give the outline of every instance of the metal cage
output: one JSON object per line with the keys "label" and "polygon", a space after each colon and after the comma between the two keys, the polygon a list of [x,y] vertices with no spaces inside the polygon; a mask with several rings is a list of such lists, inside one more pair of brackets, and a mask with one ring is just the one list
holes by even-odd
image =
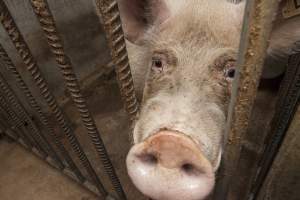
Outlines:
{"label": "metal cage", "polygon": [[[39,89],[39,95],[48,108],[50,113],[46,113],[32,92],[31,87],[23,77],[24,70],[19,69],[2,44],[0,44],[0,52],[1,68],[5,68],[17,83],[17,88],[21,91],[31,109],[37,113],[44,129],[40,129],[25,106],[6,79],[4,75],[0,73],[0,129],[47,162],[97,194],[107,199],[127,199],[126,195],[104,144],[102,137],[101,127],[98,128],[83,93],[81,84],[76,74],[72,63],[63,43],[63,36],[59,32],[54,17],[46,0],[30,0],[32,8],[47,40],[48,46],[54,57],[63,78],[65,87],[69,94],[73,105],[77,108],[82,124],[85,128],[85,134],[89,137],[111,183],[118,197],[114,197],[97,174],[80,141],[76,135],[69,120],[66,116],[63,109],[59,103],[38,63],[34,57],[25,38],[4,1],[0,0],[0,20],[3,27],[26,68],[26,73],[30,74],[35,88]],[[229,108],[227,129],[224,144],[224,150],[223,162],[214,196],[214,199],[255,199],[260,188],[255,187],[250,189],[251,184],[255,180],[260,187],[270,166],[270,152],[274,152],[274,148],[278,148],[277,143],[268,147],[264,165],[261,176],[254,180],[256,174],[252,172],[246,177],[247,181],[242,184],[240,179],[236,178],[239,171],[239,161],[242,147],[246,140],[245,136],[248,129],[250,117],[253,107],[268,45],[268,39],[271,32],[273,15],[278,9],[278,0],[254,0],[247,2],[238,60],[238,72],[233,85],[230,107]],[[139,107],[133,83],[117,1],[113,0],[96,0],[94,5],[104,28],[123,104],[132,124],[135,121]],[[62,137],[67,138],[68,143],[79,161],[80,168],[75,162],[62,141]],[[63,136],[56,133],[51,118],[57,123]],[[296,69],[299,61],[291,61],[292,69]],[[295,107],[296,98],[293,102],[287,110],[291,111]],[[238,197],[234,195],[242,189],[243,198]],[[280,127],[287,127],[288,121],[281,121],[277,122],[284,124]],[[288,79],[285,84],[291,83]],[[292,116],[290,112],[285,115]],[[294,76],[292,71],[289,76]],[[278,135],[283,135],[282,130]],[[87,173],[82,173],[83,168]],[[286,102],[281,100],[282,105]],[[132,135],[127,135],[131,139]]]}

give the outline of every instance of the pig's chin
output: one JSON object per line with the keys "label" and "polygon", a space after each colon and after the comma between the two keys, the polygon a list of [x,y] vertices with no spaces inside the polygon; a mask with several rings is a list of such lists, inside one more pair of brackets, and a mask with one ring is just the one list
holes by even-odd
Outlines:
{"label": "pig's chin", "polygon": [[134,184],[142,193],[151,198],[157,200],[201,200],[206,198],[210,193],[214,187],[215,177],[213,168],[210,162],[203,155],[196,143],[186,136],[175,132],[167,131],[161,131],[142,142],[134,145],[131,149],[127,157],[127,165],[128,173]]}

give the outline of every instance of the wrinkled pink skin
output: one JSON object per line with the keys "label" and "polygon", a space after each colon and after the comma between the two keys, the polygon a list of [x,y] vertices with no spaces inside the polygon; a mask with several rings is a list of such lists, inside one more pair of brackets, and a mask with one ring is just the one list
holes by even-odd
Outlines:
{"label": "wrinkled pink skin", "polygon": [[[244,3],[236,4],[229,3],[225,0],[150,0],[146,1],[134,0],[118,0],[125,33],[128,40],[127,45],[135,85],[138,96],[142,99],[140,113],[134,129],[134,144],[127,156],[127,163],[128,173],[136,187],[147,196],[156,200],[201,200],[206,198],[212,191],[215,181],[215,173],[219,166],[221,158],[224,128],[226,123],[227,107],[230,95],[232,78],[225,73],[231,66],[236,57],[238,49],[244,9]],[[283,20],[279,14],[272,35],[271,44],[268,50],[269,56],[266,63],[277,65],[265,69],[264,76],[268,78],[275,77],[282,73],[285,60],[300,35],[299,17]]]}

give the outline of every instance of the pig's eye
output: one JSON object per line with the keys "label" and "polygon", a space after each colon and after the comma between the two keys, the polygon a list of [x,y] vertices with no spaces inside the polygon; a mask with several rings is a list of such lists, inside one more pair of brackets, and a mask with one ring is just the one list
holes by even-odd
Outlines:
{"label": "pig's eye", "polygon": [[234,78],[236,73],[235,70],[235,63],[236,65],[235,61],[229,61],[225,64],[224,71],[224,76],[227,77],[225,78],[230,80]]}
{"label": "pig's eye", "polygon": [[163,58],[159,57],[153,57],[152,60],[152,69],[153,71],[161,73],[163,71],[165,64],[165,60],[164,62]]}
{"label": "pig's eye", "polygon": [[224,74],[226,78],[230,78],[233,79],[235,75],[235,69],[233,68],[228,68],[230,69],[225,69]]}

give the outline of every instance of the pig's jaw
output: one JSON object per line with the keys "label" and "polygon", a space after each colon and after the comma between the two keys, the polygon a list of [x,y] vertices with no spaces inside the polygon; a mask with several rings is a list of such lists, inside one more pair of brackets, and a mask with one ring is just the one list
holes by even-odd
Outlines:
{"label": "pig's jaw", "polygon": [[162,131],[144,140],[146,141],[134,145],[127,156],[127,166],[129,175],[137,188],[148,197],[157,200],[201,200],[207,197],[213,189],[215,180],[214,170],[210,162],[203,155],[197,144],[188,137],[177,132],[167,131]]}

